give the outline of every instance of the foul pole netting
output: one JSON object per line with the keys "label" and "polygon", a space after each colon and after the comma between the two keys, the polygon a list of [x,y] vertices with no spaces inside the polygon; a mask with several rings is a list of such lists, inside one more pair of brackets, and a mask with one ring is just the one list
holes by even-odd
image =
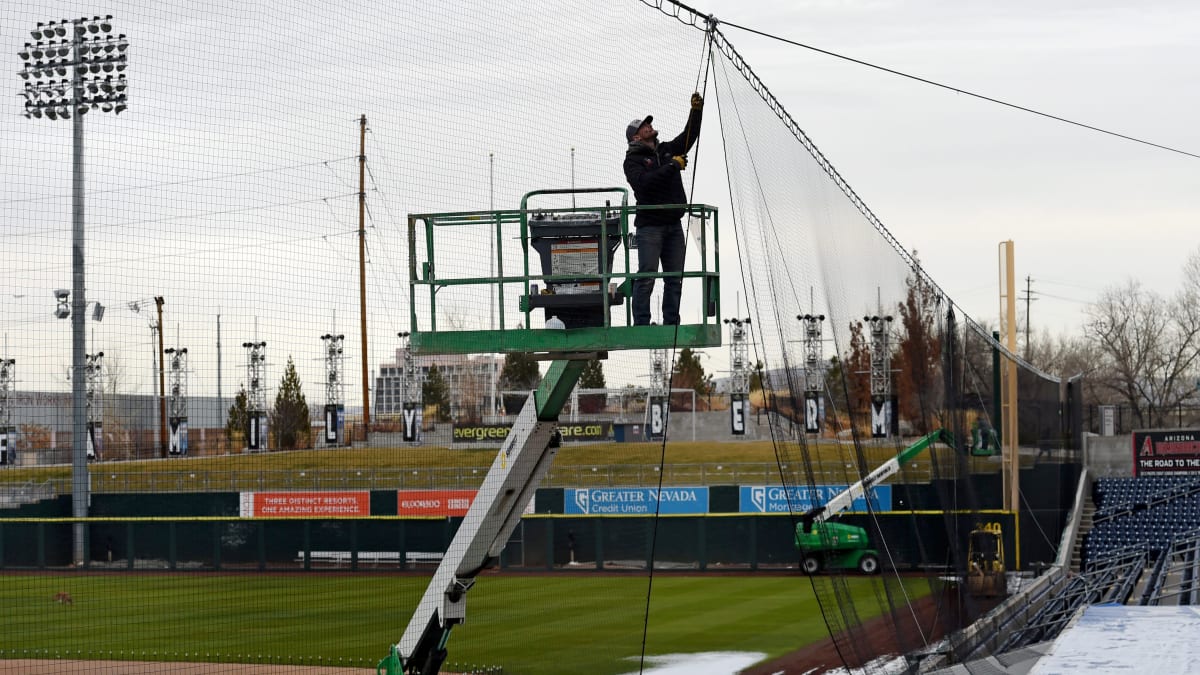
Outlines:
{"label": "foul pole netting", "polygon": [[[0,567],[30,568],[4,580],[21,610],[2,629],[37,658],[107,659],[322,664],[378,658],[399,635],[423,589],[406,580],[332,577],[305,590],[216,575],[129,593],[125,578],[74,574],[75,569],[249,572],[427,562],[453,530],[443,515],[404,523],[402,490],[473,489],[495,448],[457,436],[508,423],[533,382],[489,356],[405,359],[410,320],[408,214],[518,208],[524,194],[547,188],[622,187],[628,121],[651,114],[664,139],[682,132],[694,90],[706,97],[704,123],[684,178],[692,201],[720,207],[723,313],[751,318],[755,429],[771,446],[770,460],[743,467],[743,444],[674,462],[676,444],[725,430],[730,398],[720,384],[734,367],[726,350],[612,351],[565,414],[582,429],[617,424],[628,434],[648,420],[647,392],[657,388],[671,401],[669,439],[629,443],[551,472],[553,496],[510,546],[507,563],[542,570],[583,563],[598,569],[695,569],[717,563],[794,573],[800,561],[785,516],[744,521],[691,511],[674,520],[584,518],[551,526],[553,515],[576,515],[561,495],[587,489],[714,488],[708,507],[742,518],[737,491],[784,486],[793,518],[812,505],[797,498],[854,482],[919,434],[942,426],[964,434],[980,418],[995,428],[991,332],[965,316],[876,218],[737,52],[727,33],[702,13],[674,2],[375,3],[350,7],[310,2],[110,2],[101,16],[83,16],[74,2],[17,0],[0,13],[0,53],[13,97],[0,111],[0,271],[5,459],[0,476],[20,523],[4,522]],[[471,595],[480,610],[452,639],[452,660],[502,665],[513,672],[622,672],[666,651],[695,649],[680,634],[680,621],[714,626],[711,646],[770,657],[802,645],[798,630],[775,642],[742,630],[760,598],[734,597],[715,607],[672,590],[673,580],[588,594],[568,583],[505,587],[506,596],[488,596],[486,578]],[[812,579],[826,625],[847,664],[872,656],[856,630],[881,612],[904,649],[925,644],[902,627],[919,591],[893,571],[921,561],[961,569],[961,520],[921,525],[919,513],[977,509],[964,458],[939,447],[900,471],[889,508],[868,504],[862,514],[886,572],[862,583],[838,571]],[[523,255],[513,246],[497,257],[488,234],[462,232],[439,241],[434,270],[478,277],[519,270]],[[871,317],[886,317],[895,433],[871,440]],[[463,331],[498,327],[488,290],[447,286],[438,296],[438,326]],[[314,513],[311,522],[280,523],[256,506],[261,495],[332,496],[360,522]],[[808,383],[800,315],[821,316],[819,434],[801,431]],[[513,648],[513,631],[533,605],[567,637],[516,636],[539,647]],[[76,384],[86,381],[89,470],[79,471]],[[899,542],[876,516],[881,509],[910,516],[912,535]],[[398,440],[408,402],[424,412],[420,441]],[[699,290],[685,286],[682,323],[698,323],[704,312]],[[1048,380],[1005,352],[1001,359],[1038,378],[1028,389],[1048,399]],[[536,206],[568,208],[594,203],[555,194]],[[505,324],[523,316],[509,293]],[[689,243],[687,270],[696,270],[701,253]],[[80,516],[116,519],[78,528]],[[307,631],[280,629],[295,614]],[[935,485],[910,497],[907,482]],[[340,434],[328,435],[331,406]],[[810,584],[788,575],[777,586]],[[160,493],[182,501],[140,501]],[[0,659],[21,656],[0,644]]]}

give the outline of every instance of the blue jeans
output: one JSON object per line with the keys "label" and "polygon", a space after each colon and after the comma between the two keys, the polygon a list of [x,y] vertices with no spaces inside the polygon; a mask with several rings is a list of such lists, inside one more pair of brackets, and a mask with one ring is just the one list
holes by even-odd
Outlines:
{"label": "blue jeans", "polygon": [[[669,224],[638,225],[636,232],[638,251],[638,273],[658,273],[660,261],[663,273],[682,272],[684,268],[685,248],[685,235],[680,222]],[[632,310],[635,325],[649,325],[651,317],[650,302],[655,280],[649,278],[634,280]],[[678,325],[680,321],[679,311],[682,282],[681,276],[665,277],[662,311],[664,325]]]}

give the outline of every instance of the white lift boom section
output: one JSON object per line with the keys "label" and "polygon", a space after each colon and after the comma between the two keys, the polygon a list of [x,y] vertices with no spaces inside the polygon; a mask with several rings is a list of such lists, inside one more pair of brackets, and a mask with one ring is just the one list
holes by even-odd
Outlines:
{"label": "white lift boom section", "polygon": [[446,642],[453,626],[466,620],[465,594],[473,585],[478,573],[496,561],[549,468],[558,447],[557,418],[587,361],[582,359],[554,360],[540,388],[531,394],[501,448],[398,644],[380,664],[378,671],[390,675],[436,675],[447,655]]}

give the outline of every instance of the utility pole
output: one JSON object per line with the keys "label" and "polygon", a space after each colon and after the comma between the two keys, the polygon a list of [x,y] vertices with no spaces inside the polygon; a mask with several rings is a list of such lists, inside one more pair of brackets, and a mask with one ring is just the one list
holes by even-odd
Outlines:
{"label": "utility pole", "polygon": [[[166,418],[165,377],[164,359],[160,357],[158,361],[158,371],[160,389],[159,393],[160,415],[160,457],[165,459],[168,455],[167,425]],[[158,355],[164,354],[162,311],[164,300],[163,296],[156,296],[155,301],[157,309],[157,329],[159,341]]]}
{"label": "utility pole", "polygon": [[359,157],[360,179],[359,204],[359,257],[360,303],[361,361],[363,396],[363,422],[364,442],[368,441],[370,422],[367,320],[366,290],[365,281],[365,138],[367,124],[365,114],[360,117],[360,153]]}
{"label": "utility pole", "polygon": [[1031,301],[1036,300],[1033,296],[1031,289],[1032,279],[1027,275],[1026,280],[1026,292],[1023,298],[1026,305],[1025,338],[1025,357],[1028,361],[1031,355],[1030,342],[1030,328],[1031,322],[1030,305]]}

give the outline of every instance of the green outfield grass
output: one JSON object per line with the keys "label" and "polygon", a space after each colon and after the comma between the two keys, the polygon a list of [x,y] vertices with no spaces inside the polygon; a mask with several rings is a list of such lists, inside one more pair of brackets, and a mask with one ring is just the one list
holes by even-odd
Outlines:
{"label": "green outfield grass", "polygon": [[[11,656],[13,648],[123,657],[192,660],[303,663],[344,659],[356,664],[378,661],[399,638],[429,578],[425,577],[364,575],[162,574],[70,575],[0,575],[0,634],[4,637],[0,655]],[[486,575],[468,596],[468,622],[454,630],[449,643],[450,662],[503,666],[506,675],[549,675],[572,671],[600,675],[636,671],[643,638],[642,628],[648,593],[650,608],[646,655],[716,651],[760,652],[775,657],[828,637],[809,579],[795,576],[656,576],[651,587],[645,576],[526,576]],[[848,578],[861,620],[877,615],[874,585],[882,578]],[[906,580],[907,591],[913,598],[929,593],[924,579]],[[63,590],[71,595],[74,604],[55,603],[53,596]]]}
{"label": "green outfield grass", "polygon": [[[480,479],[495,457],[498,448],[407,447],[403,448],[336,449],[307,450],[254,454],[99,463],[89,466],[98,481],[98,490],[113,485],[119,491],[161,491],[170,481],[165,475],[210,477],[214,489],[294,489],[288,478],[319,473],[331,481],[344,476],[347,487],[357,487],[371,476],[420,469],[479,470]],[[776,456],[776,448],[768,441],[732,443],[704,442],[671,442],[665,447],[651,443],[610,443],[564,447],[557,453],[552,470],[568,471],[573,467],[618,467],[637,476],[639,466],[650,472],[662,463],[668,466],[761,465],[765,472],[777,471],[780,464],[789,466],[788,472],[803,469],[800,448],[788,446],[783,457]],[[841,476],[857,463],[857,453],[852,445],[824,442],[809,444],[809,461],[816,474]],[[71,468],[67,464],[48,467],[12,467],[0,472],[0,485],[70,479]],[[863,445],[867,466],[872,468],[895,455],[899,447],[894,440],[886,444]],[[985,459],[971,458],[972,471],[995,471],[999,465]],[[923,459],[908,479],[927,480],[930,463]],[[950,449],[938,447],[933,450],[945,467],[953,463]]]}

